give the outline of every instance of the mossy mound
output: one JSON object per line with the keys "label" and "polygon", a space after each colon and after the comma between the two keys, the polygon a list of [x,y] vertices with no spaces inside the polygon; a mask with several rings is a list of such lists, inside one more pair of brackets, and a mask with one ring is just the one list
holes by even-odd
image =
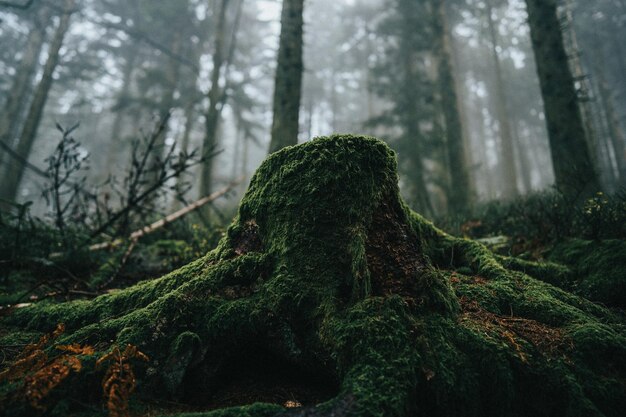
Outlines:
{"label": "mossy mound", "polygon": [[[624,323],[607,309],[518,271],[521,264],[512,259],[497,257],[479,243],[448,236],[405,206],[399,197],[395,155],[383,142],[366,137],[332,136],[284,149],[270,156],[257,171],[240,206],[239,213],[217,248],[204,257],[163,277],[94,300],[60,304],[42,304],[19,310],[3,319],[4,344],[13,344],[65,322],[67,335],[58,337],[58,344],[78,343],[92,345],[100,352],[109,352],[113,346],[135,345],[150,357],[149,363],[137,362],[135,369],[139,385],[130,405],[138,411],[149,409],[151,415],[179,413],[200,416],[619,416],[625,408],[626,340]],[[99,386],[104,373],[86,365],[83,371],[65,379],[46,400],[47,414],[102,414]],[[19,384],[3,384],[5,415],[32,415],[32,408],[8,392]]]}

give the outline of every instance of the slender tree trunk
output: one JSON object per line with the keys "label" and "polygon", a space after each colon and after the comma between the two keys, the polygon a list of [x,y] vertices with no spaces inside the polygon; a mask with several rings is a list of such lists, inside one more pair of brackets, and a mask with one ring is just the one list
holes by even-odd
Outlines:
{"label": "slender tree trunk", "polygon": [[[460,77],[454,77],[458,113],[460,118],[460,122],[463,141],[463,145],[465,160],[465,166],[467,170],[468,184],[468,205],[472,206],[476,197],[476,180],[475,175],[472,169],[474,162],[471,151],[471,135],[469,127],[468,113],[465,102],[466,92],[465,86]],[[458,71],[459,67],[458,45],[453,36],[448,31],[448,38],[450,41],[450,54],[452,69]]]}
{"label": "slender tree trunk", "polygon": [[[205,116],[205,135],[203,143],[203,153],[206,155],[213,151],[217,142],[217,135],[220,113],[219,102],[223,93],[220,85],[220,81],[222,70],[226,60],[224,51],[225,47],[226,29],[226,12],[229,4],[229,0],[221,0],[218,15],[217,25],[214,34],[214,42],[213,65],[211,76],[211,87],[207,95],[209,103]],[[209,158],[203,163],[200,184],[200,197],[209,195],[211,191],[213,175],[213,159]]]}
{"label": "slender tree trunk", "polygon": [[314,106],[313,99],[310,97],[307,101],[305,108],[306,118],[305,129],[307,137],[307,140],[310,140],[312,137],[313,115],[314,111]]}
{"label": "slender tree trunk", "polygon": [[[565,0],[563,12],[558,14],[561,23],[564,48],[567,55],[572,76],[578,82],[575,86],[577,96],[583,98],[578,103],[585,136],[590,155],[591,161],[598,176],[599,183],[611,186],[615,181],[615,176],[612,169],[604,169],[611,166],[610,157],[607,153],[602,142],[604,137],[600,131],[602,127],[602,121],[598,119],[592,107],[592,103],[589,98],[593,96],[593,89],[583,65],[581,58],[581,50],[575,28],[574,21],[572,0]],[[600,114],[600,118],[604,115]]]}
{"label": "slender tree trunk", "polygon": [[302,52],[303,42],[303,8],[304,0],[283,0],[283,5],[281,17],[281,29],[275,83],[273,106],[273,118],[269,154],[284,147],[297,144],[298,139],[299,113],[303,66]]}
{"label": "slender tree trunk", "polygon": [[493,62],[495,74],[496,117],[497,117],[501,142],[501,160],[499,161],[502,173],[503,195],[505,199],[510,199],[518,196],[514,149],[511,125],[508,110],[508,101],[506,97],[506,91],[503,78],[498,49],[498,37],[495,25],[491,0],[486,0],[486,7],[487,18],[491,47],[491,54]]}
{"label": "slender tree trunk", "polygon": [[517,177],[521,179],[524,188],[524,192],[527,194],[532,191],[531,176],[530,178],[531,172],[530,164],[528,158],[527,153],[524,148],[524,144],[521,139],[519,132],[519,123],[520,122],[516,123],[512,130],[514,141],[513,143],[515,147],[514,152],[518,162],[517,166],[520,168]]}
{"label": "slender tree trunk", "polygon": [[367,58],[365,72],[365,85],[362,87],[366,94],[367,112],[367,118],[364,120],[368,121],[371,120],[374,116],[375,111],[374,106],[374,94],[372,90],[372,70],[369,57],[373,57],[373,48],[372,43],[370,37],[370,31],[366,21],[364,27],[366,34],[366,46],[365,44]]}
{"label": "slender tree trunk", "polygon": [[452,212],[461,212],[469,209],[469,180],[464,147],[461,120],[459,112],[455,78],[451,61],[450,44],[445,6],[445,0],[437,0],[433,3],[434,21],[434,52],[438,60],[438,85],[441,103],[441,109],[444,121],[450,183],[448,187],[448,209]]}
{"label": "slender tree trunk", "polygon": [[[53,82],[53,75],[59,61],[59,53],[70,25],[71,16],[75,5],[75,0],[65,0],[64,7],[59,23],[49,47],[48,57],[43,70],[42,78],[37,87],[20,136],[15,151],[26,161],[30,153],[43,113],[44,108]],[[5,177],[0,184],[0,197],[6,200],[15,201],[18,188],[24,173],[25,167],[20,161],[12,158],[8,164]]]}
{"label": "slender tree trunk", "polygon": [[404,59],[405,94],[407,94],[406,107],[403,117],[406,139],[411,145],[409,154],[413,168],[408,176],[414,192],[411,199],[414,201],[415,207],[419,212],[428,216],[434,214],[433,206],[427,188],[425,178],[425,169],[423,161],[423,148],[424,138],[420,130],[418,119],[416,116],[418,113],[417,105],[419,97],[416,84],[418,78],[414,71],[414,56],[407,41],[403,41],[404,45],[402,55]]}
{"label": "slender tree trunk", "polygon": [[555,0],[526,0],[532,41],[544,104],[556,184],[557,188],[567,196],[575,198],[591,194],[600,188],[598,178],[592,162],[581,116],[573,78],[569,68],[559,21],[557,14],[557,6]]}
{"label": "slender tree trunk", "polygon": [[[45,39],[45,31],[48,25],[50,17],[49,9],[44,7],[38,14],[34,22],[23,50],[23,54],[15,75],[11,88],[8,93],[7,98],[0,116],[0,140],[6,145],[10,147],[14,146],[14,136],[18,128],[20,116],[27,102],[27,92],[36,72],[38,60],[41,54]],[[0,148],[0,167],[5,168],[4,162],[7,157],[4,150]]]}
{"label": "slender tree trunk", "polygon": [[[115,162],[125,146],[122,139],[122,130],[125,113],[124,105],[116,111],[111,131],[111,136],[107,159],[107,166],[111,168],[115,165]],[[133,73],[135,68],[136,52],[135,48],[130,48],[126,57],[123,69],[122,80],[121,99],[117,101],[119,105],[121,100],[126,100],[131,86]]]}
{"label": "slender tree trunk", "polygon": [[620,125],[619,118],[616,112],[611,91],[606,78],[605,69],[605,57],[604,52],[599,42],[596,49],[597,58],[597,65],[595,71],[597,78],[598,90],[602,107],[608,130],[608,136],[615,155],[615,160],[617,165],[619,182],[625,183],[626,179],[626,139]]}
{"label": "slender tree trunk", "polygon": [[[179,145],[180,151],[185,153],[189,152],[189,147],[191,135],[195,124],[195,100],[190,100],[185,107],[184,113],[185,121],[184,129],[183,133],[182,138]],[[183,189],[185,178],[181,174],[176,180],[178,189]],[[181,202],[176,198],[172,203],[172,209],[175,210],[181,208]]]}

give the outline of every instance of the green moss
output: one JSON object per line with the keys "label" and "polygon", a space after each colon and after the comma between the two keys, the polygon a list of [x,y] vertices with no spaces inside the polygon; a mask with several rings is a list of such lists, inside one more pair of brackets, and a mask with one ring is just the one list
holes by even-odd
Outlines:
{"label": "green moss", "polygon": [[[14,339],[49,330],[58,322],[65,322],[69,331],[58,342],[91,343],[104,353],[113,345],[135,344],[151,358],[147,365],[137,365],[139,385],[136,401],[149,406],[153,400],[170,399],[191,404],[195,410],[212,409],[212,399],[226,382],[236,384],[237,364],[253,356],[297,369],[303,380],[298,382],[312,390],[316,379],[336,388],[331,395],[321,396],[290,415],[413,416],[481,416],[620,415],[625,404],[623,364],[625,344],[623,320],[607,309],[543,281],[570,274],[568,269],[499,257],[477,242],[448,236],[405,206],[398,194],[395,155],[385,144],[371,137],[333,136],[275,152],[260,167],[253,178],[236,217],[217,248],[205,256],[161,278],[88,301],[59,304],[40,304],[16,312],[2,320]],[[256,404],[183,415],[190,416],[262,416],[283,414],[280,404]],[[93,391],[78,403],[95,403]],[[68,390],[76,383],[71,380],[57,390]],[[11,415],[27,415],[23,408]],[[98,377],[87,374],[82,382]],[[280,371],[262,368],[264,374]]]}
{"label": "green moss", "polygon": [[552,250],[549,256],[554,261],[568,265],[572,271],[570,275],[554,283],[558,286],[581,295],[591,300],[626,309],[626,255],[626,240],[613,240],[591,241],[576,239],[571,239],[560,243]]}

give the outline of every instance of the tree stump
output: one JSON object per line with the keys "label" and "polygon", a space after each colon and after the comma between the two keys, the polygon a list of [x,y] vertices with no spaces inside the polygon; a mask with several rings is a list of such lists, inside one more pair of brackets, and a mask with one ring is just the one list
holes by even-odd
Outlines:
{"label": "tree stump", "polygon": [[[103,415],[102,382],[105,372],[94,367],[95,358],[132,344],[150,359],[131,362],[138,386],[130,401],[130,413],[158,415],[247,416],[619,416],[626,407],[626,342],[623,319],[605,308],[525,274],[514,259],[500,258],[476,242],[449,236],[406,207],[399,194],[395,155],[383,142],[369,137],[331,136],[275,152],[257,170],[232,224],[215,251],[163,277],[91,300],[57,304],[39,304],[16,311],[2,320],[3,345],[24,343],[64,322],[66,329],[53,343],[91,345],[97,353],[83,357],[82,371],[70,374],[43,399],[40,413],[51,415]],[[22,386],[20,379],[0,384],[4,415],[24,416],[36,413],[29,402],[15,394]],[[561,273],[556,266],[525,263],[535,276]]]}

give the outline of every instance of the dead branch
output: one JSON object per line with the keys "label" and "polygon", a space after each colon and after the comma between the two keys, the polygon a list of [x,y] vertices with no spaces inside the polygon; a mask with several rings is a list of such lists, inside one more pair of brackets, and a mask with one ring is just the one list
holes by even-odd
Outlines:
{"label": "dead branch", "polygon": [[[135,231],[129,236],[129,240],[135,241],[146,235],[151,233],[176,220],[183,217],[188,214],[213,201],[226,194],[236,186],[240,184],[244,177],[240,177],[225,187],[207,196],[202,198],[175,212],[141,229]],[[105,242],[92,245],[88,248],[92,251],[116,247],[123,243],[125,239],[117,239],[111,242]]]}

